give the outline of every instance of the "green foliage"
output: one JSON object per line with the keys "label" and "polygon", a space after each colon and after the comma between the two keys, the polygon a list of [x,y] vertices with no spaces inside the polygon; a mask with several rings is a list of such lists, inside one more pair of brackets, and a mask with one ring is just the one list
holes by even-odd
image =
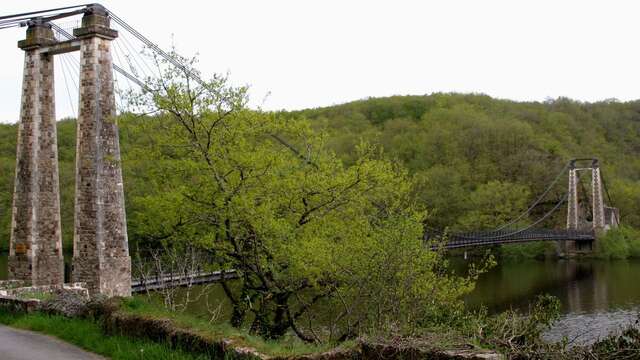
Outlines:
{"label": "green foliage", "polygon": [[[522,209],[543,191],[568,158],[594,156],[601,158],[605,177],[614,205],[620,208],[623,224],[640,228],[640,141],[637,136],[640,131],[640,102],[612,102],[582,103],[562,98],[542,103],[522,103],[495,99],[482,95],[448,94],[435,94],[427,96],[397,96],[388,98],[368,99],[330,107],[286,113],[272,114],[274,118],[296,121],[301,117],[310,119],[310,131],[323,133],[323,147],[333,151],[346,167],[358,161],[357,147],[363,142],[385,149],[384,158],[399,161],[408,169],[412,184],[411,195],[431,213],[427,224],[434,228],[457,230],[470,228],[491,227],[493,211],[498,210],[495,216],[503,218]],[[146,195],[147,189],[164,176],[148,162],[148,156],[137,156],[166,138],[163,126],[156,125],[141,126],[134,118],[125,116],[119,119],[124,172],[127,214],[135,214],[144,209],[144,202],[132,200]],[[75,122],[71,120],[58,122],[58,134],[62,214],[63,244],[68,248],[72,244],[75,152]],[[7,248],[9,238],[17,127],[13,125],[0,125],[0,246]],[[491,182],[503,183],[510,209],[482,209],[472,206],[471,198],[479,196],[478,188],[487,186]],[[536,217],[549,210],[551,203],[561,198],[566,189],[565,181],[561,181],[532,217]],[[135,230],[142,223],[133,216],[129,216],[130,239],[132,244],[148,240],[139,236],[144,232]],[[565,214],[560,212],[544,226],[563,227]],[[304,149],[305,141],[294,144]],[[516,193],[518,189],[527,189],[520,196]]]}
{"label": "green foliage", "polygon": [[606,359],[628,359],[637,358],[640,351],[640,330],[639,328],[640,322],[637,318],[634,324],[630,324],[619,333],[610,335],[607,338],[601,339],[592,345],[590,349],[583,350],[583,358]]}
{"label": "green foliage", "polygon": [[[75,150],[76,132],[75,121],[70,118],[57,122],[60,191],[61,203],[61,215],[63,242],[64,247],[71,248],[73,233],[74,205],[75,165]],[[11,212],[15,171],[15,158],[17,135],[17,125],[2,125],[0,127],[0,249],[8,249],[10,236]]]}
{"label": "green foliage", "polygon": [[609,230],[605,235],[598,238],[597,245],[597,251],[596,256],[604,258],[613,259],[636,258],[640,257],[640,231],[637,230],[628,226],[623,225],[618,228]]}
{"label": "green foliage", "polygon": [[494,229],[514,218],[524,209],[527,207],[527,200],[529,196],[529,190],[524,186],[507,182],[491,181],[487,183],[479,185],[470,195],[468,199],[468,208],[465,214],[459,220],[461,227],[466,230],[473,230]]}
{"label": "green foliage", "polygon": [[[494,214],[496,224],[510,213],[521,211],[541,193],[570,157],[596,157],[602,159],[603,171],[614,205],[620,208],[623,223],[638,228],[640,223],[640,141],[637,136],[640,131],[640,101],[583,103],[561,98],[543,103],[497,100],[484,95],[460,94],[434,94],[427,96],[400,96],[363,100],[337,106],[293,112],[290,116],[303,116],[312,120],[315,127],[326,130],[340,144],[328,143],[344,161],[352,161],[353,147],[362,140],[381,145],[392,159],[397,159],[407,167],[416,180],[414,194],[432,213],[428,225],[438,228],[461,229],[491,227]],[[566,181],[560,181],[531,217],[536,218],[550,209],[566,190]],[[492,194],[488,193],[483,205],[488,205],[487,212],[472,205],[479,195],[478,190],[496,181],[508,187]],[[497,209],[488,202],[493,194],[497,199],[503,192],[512,209]],[[544,226],[563,227],[565,214],[560,212]]]}
{"label": "green foliage", "polygon": [[106,356],[114,360],[164,359],[171,360],[205,359],[205,356],[197,356],[178,350],[172,350],[166,345],[162,345],[147,341],[130,339],[122,336],[110,336],[103,333],[99,325],[89,320],[67,318],[60,316],[54,316],[38,313],[22,315],[10,314],[0,310],[0,323],[14,327],[48,334],[95,353]]}
{"label": "green foliage", "polygon": [[0,125],[0,248],[4,249],[8,249],[10,235],[11,217],[11,211],[13,192],[13,186],[15,170],[16,134],[18,128],[14,125]]}
{"label": "green foliage", "polygon": [[556,244],[552,242],[530,242],[532,243],[512,244],[508,246],[504,246],[500,248],[500,257],[506,259],[542,259],[554,256],[556,252]]}
{"label": "green foliage", "polygon": [[[159,114],[151,118],[142,117],[130,123],[132,136],[148,137],[129,148],[133,159],[143,164],[148,175],[142,192],[132,197],[131,232],[147,246],[177,246],[181,243],[196,244],[210,253],[219,268],[236,270],[240,276],[234,287],[221,283],[233,307],[229,322],[236,328],[249,327],[250,332],[267,339],[282,339],[289,331],[308,342],[336,341],[354,338],[365,332],[377,332],[392,326],[409,332],[428,317],[441,316],[446,310],[462,308],[461,296],[472,290],[475,273],[466,278],[453,275],[440,255],[424,246],[422,239],[425,210],[411,197],[412,183],[406,170],[387,158],[379,148],[363,141],[354,148],[349,161],[341,161],[327,146],[327,136],[302,119],[248,110],[244,106],[247,97],[244,89],[229,86],[224,78],[214,78],[208,83],[195,86],[189,81],[190,72],[172,68],[160,78],[150,80],[149,88],[161,90],[132,97],[132,105]],[[326,304],[337,310],[322,323],[331,325],[319,328],[313,318],[326,315]]]}
{"label": "green foliage", "polygon": [[509,310],[495,316],[488,316],[485,310],[475,313],[466,315],[465,323],[462,327],[467,336],[474,338],[479,342],[493,348],[497,349],[511,359],[522,359],[539,358],[540,354],[549,354],[541,358],[554,358],[550,355],[564,351],[564,344],[547,344],[542,339],[542,333],[551,327],[560,316],[560,301],[555,297],[548,295],[540,295],[531,306],[528,312],[524,314]]}

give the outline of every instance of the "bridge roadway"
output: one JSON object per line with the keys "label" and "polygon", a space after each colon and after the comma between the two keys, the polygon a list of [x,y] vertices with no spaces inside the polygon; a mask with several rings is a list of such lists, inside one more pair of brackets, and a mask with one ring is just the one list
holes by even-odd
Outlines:
{"label": "bridge roadway", "polygon": [[595,240],[595,233],[591,230],[565,230],[543,229],[513,230],[506,229],[501,231],[481,232],[474,232],[454,234],[449,235],[448,240],[445,244],[432,244],[431,248],[435,250],[441,247],[448,249],[464,248],[505,244],[520,243],[542,241],[567,241],[590,242]]}
{"label": "bridge roadway", "polygon": [[[145,279],[136,279],[132,280],[132,292],[137,293],[147,291],[159,290],[164,288],[197,285],[206,284],[220,281],[222,278],[222,271],[215,271],[213,272],[199,272],[186,276],[173,275],[153,276],[148,277]],[[225,279],[234,279],[238,277],[236,270],[226,270],[224,275]]]}
{"label": "bridge roadway", "polygon": [[[508,244],[544,241],[567,241],[590,242],[595,241],[595,233],[590,230],[564,230],[542,229],[512,230],[506,229],[501,231],[475,232],[452,234],[448,236],[449,241],[443,244],[433,243],[430,246],[433,251],[440,248],[453,249]],[[198,272],[188,276],[165,275],[161,276],[151,276],[144,279],[136,279],[132,281],[132,293],[159,290],[164,288],[207,284],[220,281],[222,277],[222,271],[213,272]],[[233,279],[238,277],[236,270],[227,270],[224,275],[226,279]]]}
{"label": "bridge roadway", "polygon": [[[461,233],[449,235],[449,241],[444,244],[434,243],[430,245],[432,251],[440,248],[451,249],[519,243],[542,241],[567,241],[590,242],[595,240],[595,235],[593,231],[571,230],[537,229],[517,230],[506,229],[501,231]],[[213,272],[200,272],[187,276],[166,275],[160,276],[151,276],[144,279],[136,279],[132,281],[132,293],[159,290],[164,288],[207,284],[217,282],[222,279],[222,271]],[[228,279],[233,279],[238,277],[236,270],[227,270],[224,276]]]}

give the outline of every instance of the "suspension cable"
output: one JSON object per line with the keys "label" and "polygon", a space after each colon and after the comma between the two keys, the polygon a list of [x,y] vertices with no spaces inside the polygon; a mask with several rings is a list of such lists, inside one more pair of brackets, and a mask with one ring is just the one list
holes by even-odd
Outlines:
{"label": "suspension cable", "polygon": [[[134,76],[130,74],[124,69],[117,65],[112,63],[113,68],[124,76],[128,79],[134,82],[146,90],[150,89],[141,81]],[[70,40],[77,38],[68,32],[57,25],[53,23],[51,23],[53,29],[60,34]]]}
{"label": "suspension cable", "polygon": [[[23,13],[3,16],[0,17],[0,29],[14,27],[23,25],[25,20],[30,20],[35,17],[32,15],[49,14],[49,17],[40,19],[44,22],[51,24],[52,28],[60,34],[70,40],[75,38],[74,36],[50,21],[61,18],[80,14],[87,11],[86,9],[69,11],[71,12],[50,14],[52,12],[93,6],[98,4],[91,3],[87,4]],[[150,49],[154,51],[167,61],[183,71],[188,78],[192,78],[201,86],[211,92],[218,93],[213,89],[198,74],[156,45],[132,27],[111,11],[107,10],[110,17],[125,30],[135,37]],[[301,158],[307,163],[317,167],[311,160],[306,158],[293,146],[276,134],[269,134],[269,136]],[[120,73],[128,79],[135,82],[146,90],[150,90],[146,85],[135,76],[131,75],[118,65],[113,64],[114,70]]]}
{"label": "suspension cable", "polygon": [[18,17],[22,17],[46,13],[57,11],[73,9],[77,8],[90,6],[95,4],[81,4],[83,5],[79,5],[64,7],[56,8],[45,10],[36,11],[16,14],[3,16],[0,16],[0,20],[9,19]]}
{"label": "suspension cable", "polygon": [[66,57],[65,59],[66,54],[62,54],[64,55],[61,58],[61,62],[60,62],[66,89],[72,111],[75,117],[77,118],[77,114],[75,110],[75,108],[73,104],[73,99],[71,95],[71,93],[69,89],[69,82],[66,75],[67,71],[67,66]]}
{"label": "suspension cable", "polygon": [[[607,187],[602,170],[601,168],[601,180],[607,196],[607,198],[609,202],[610,207],[614,208],[615,207]],[[614,211],[612,210],[617,223],[620,224],[620,219],[618,218],[618,214]]]}
{"label": "suspension cable", "polygon": [[567,162],[566,164],[547,188],[529,207],[516,218],[501,226],[491,231],[493,232],[497,232],[514,224],[519,221],[524,217],[530,214],[530,213],[546,196],[552,189],[566,171],[570,165],[570,162]]}
{"label": "suspension cable", "polygon": [[[191,70],[185,65],[156,45],[111,11],[109,11],[109,16],[119,25],[139,40],[150,49],[154,51],[161,56],[167,61],[183,71],[184,71],[187,77],[192,78],[201,86],[210,91],[213,91],[206,82],[196,73]],[[302,155],[295,147],[284,140],[283,138],[276,134],[269,134],[269,136],[288,149],[305,162],[318,169],[318,165]]]}
{"label": "suspension cable", "polygon": [[559,202],[550,210],[539,219],[533,223],[521,229],[508,233],[498,235],[494,236],[480,236],[472,237],[465,234],[457,234],[451,235],[455,238],[466,239],[466,240],[473,239],[492,240],[496,240],[501,239],[515,235],[523,232],[532,228],[548,218],[550,216],[564,203],[565,203],[568,197],[568,191]]}

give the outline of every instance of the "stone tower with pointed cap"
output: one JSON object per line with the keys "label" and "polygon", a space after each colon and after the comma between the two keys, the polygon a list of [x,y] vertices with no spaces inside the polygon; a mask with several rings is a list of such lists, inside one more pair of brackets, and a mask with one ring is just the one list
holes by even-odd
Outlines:
{"label": "stone tower with pointed cap", "polygon": [[131,292],[131,261],[129,256],[121,163],[116,114],[111,52],[110,51],[111,41],[117,37],[117,32],[109,27],[110,19],[106,10],[102,6],[94,5],[83,16],[81,28],[74,29],[74,34],[80,41],[80,90],[77,132],[75,216],[73,269],[72,274],[73,281],[86,282],[91,293],[97,293],[109,296],[129,296]]}

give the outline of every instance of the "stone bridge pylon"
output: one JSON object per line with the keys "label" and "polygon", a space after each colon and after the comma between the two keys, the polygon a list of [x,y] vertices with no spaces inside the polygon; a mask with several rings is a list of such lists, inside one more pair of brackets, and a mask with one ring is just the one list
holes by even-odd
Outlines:
{"label": "stone bridge pylon", "polygon": [[67,41],[56,41],[50,23],[36,19],[29,21],[26,38],[17,44],[25,52],[24,73],[18,139],[9,263],[9,275],[11,279],[30,281],[34,285],[47,285],[62,284],[64,280],[64,264],[62,251],[54,89],[54,56],[58,54],[80,50],[79,110],[77,124],[75,208],[72,274],[72,281],[86,283],[90,293],[111,296],[129,296],[131,292],[131,261],[129,256],[118,131],[115,121],[116,112],[110,44],[119,34],[110,27],[110,18],[106,9],[99,5],[91,5],[84,12],[81,27],[73,30],[75,38]]}
{"label": "stone bridge pylon", "polygon": [[[590,229],[596,234],[596,238],[611,228],[619,227],[619,212],[617,208],[611,207],[606,205],[604,200],[603,181],[600,166],[598,159],[592,158],[587,159],[574,159],[570,161],[569,168],[568,194],[567,201],[567,230],[583,230]],[[575,252],[586,251],[592,250],[592,244],[588,243],[577,243],[574,241],[567,241],[560,245],[559,251],[561,255],[568,255]],[[591,181],[591,186],[590,197],[587,190],[583,189],[583,195],[588,201],[582,203],[588,206],[580,207],[579,195],[580,173],[590,173]],[[577,167],[578,162],[582,163],[589,161],[584,165]]]}

